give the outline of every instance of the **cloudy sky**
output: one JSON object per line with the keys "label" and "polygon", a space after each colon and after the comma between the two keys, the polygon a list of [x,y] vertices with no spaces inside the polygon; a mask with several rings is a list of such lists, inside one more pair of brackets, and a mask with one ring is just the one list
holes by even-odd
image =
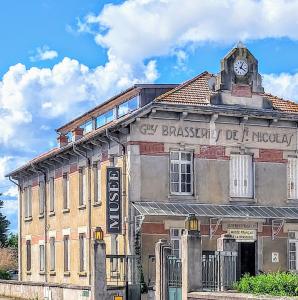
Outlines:
{"label": "cloudy sky", "polygon": [[2,0],[0,4],[0,38],[1,44],[0,77],[0,191],[4,194],[1,198],[5,200],[4,212],[11,221],[11,230],[15,231],[17,227],[17,212],[16,189],[4,178],[4,174],[40,153],[56,145],[56,138],[54,129],[134,83],[141,82],[180,83],[203,71],[218,72],[220,59],[229,51],[238,40],[242,40],[257,58],[265,87],[267,91],[286,98],[298,101],[298,20],[297,16],[298,0],[210,0],[206,1],[192,0],[128,0],[124,1],[82,0]]}

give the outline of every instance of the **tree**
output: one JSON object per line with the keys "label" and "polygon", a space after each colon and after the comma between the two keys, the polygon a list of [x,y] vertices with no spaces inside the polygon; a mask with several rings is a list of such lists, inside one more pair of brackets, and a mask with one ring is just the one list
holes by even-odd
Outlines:
{"label": "tree", "polygon": [[[10,223],[6,218],[7,217],[0,212],[0,246],[5,246],[7,241],[7,237],[8,227]],[[0,209],[3,208],[3,204],[4,204],[3,200],[0,200]]]}
{"label": "tree", "polygon": [[18,234],[16,234],[10,233],[7,240],[6,246],[12,248],[17,249],[18,247]]}

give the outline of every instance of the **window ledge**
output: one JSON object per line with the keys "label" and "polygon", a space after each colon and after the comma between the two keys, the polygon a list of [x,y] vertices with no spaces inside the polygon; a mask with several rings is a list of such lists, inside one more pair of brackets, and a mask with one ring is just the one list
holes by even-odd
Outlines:
{"label": "window ledge", "polygon": [[45,271],[39,271],[39,275],[45,275],[46,274]]}
{"label": "window ledge", "polygon": [[102,205],[102,202],[95,202],[94,204],[93,202],[93,207],[98,207]]}
{"label": "window ledge", "polygon": [[70,271],[64,271],[64,275],[65,277],[69,277],[71,275]]}
{"label": "window ledge", "polygon": [[55,216],[55,212],[50,212],[49,214],[50,218],[51,216]]}
{"label": "window ledge", "polygon": [[63,214],[71,212],[70,211],[70,209],[68,208],[66,208],[62,210]]}
{"label": "window ledge", "polygon": [[192,201],[198,200],[198,197],[193,194],[169,194],[168,197],[168,199],[173,200],[178,200],[182,199],[183,200],[188,199]]}
{"label": "window ledge", "polygon": [[49,275],[52,276],[56,276],[56,271],[50,271]]}
{"label": "window ledge", "polygon": [[24,220],[26,222],[31,222],[33,220],[32,216],[30,217],[25,217]]}
{"label": "window ledge", "polygon": [[26,275],[32,275],[32,272],[30,271],[26,271]]}
{"label": "window ledge", "polygon": [[44,214],[39,214],[38,217],[39,219],[43,219],[44,218]]}
{"label": "window ledge", "polygon": [[81,205],[77,208],[80,210],[86,209],[86,204],[82,204],[84,205]]}
{"label": "window ledge", "polygon": [[257,199],[255,198],[239,197],[230,197],[230,200],[229,201],[233,203],[237,202],[246,203],[257,203]]}
{"label": "window ledge", "polygon": [[79,277],[86,277],[87,276],[87,272],[85,271],[83,272],[78,272]]}
{"label": "window ledge", "polygon": [[286,203],[291,204],[298,204],[298,199],[287,199]]}

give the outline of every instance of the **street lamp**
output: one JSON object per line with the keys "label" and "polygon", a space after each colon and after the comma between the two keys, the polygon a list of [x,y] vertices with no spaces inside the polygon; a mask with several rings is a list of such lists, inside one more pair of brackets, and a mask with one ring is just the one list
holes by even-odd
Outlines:
{"label": "street lamp", "polygon": [[192,214],[189,214],[186,220],[186,224],[185,224],[186,229],[190,232],[198,232],[200,231],[200,227],[199,222],[197,218],[194,213],[190,213]]}
{"label": "street lamp", "polygon": [[103,241],[104,235],[103,231],[101,227],[96,227],[94,233],[94,240],[97,242]]}

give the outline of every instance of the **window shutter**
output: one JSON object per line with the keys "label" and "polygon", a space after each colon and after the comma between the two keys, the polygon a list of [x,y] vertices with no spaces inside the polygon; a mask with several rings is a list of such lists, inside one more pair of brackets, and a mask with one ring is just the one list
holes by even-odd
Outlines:
{"label": "window shutter", "polygon": [[52,176],[50,179],[49,186],[50,192],[49,190],[50,198],[50,212],[54,212],[55,208],[54,197],[55,199],[55,194],[54,179]]}
{"label": "window shutter", "polygon": [[298,199],[297,186],[297,169],[298,165],[297,162],[297,158],[289,158],[288,161],[287,169],[288,177],[287,175],[288,181],[288,198],[291,199]]}
{"label": "window shutter", "polygon": [[230,158],[230,197],[242,197],[253,198],[253,167],[252,156],[248,155],[232,154]]}
{"label": "window shutter", "polygon": [[68,208],[68,174],[63,174],[63,208],[66,209]]}
{"label": "window shutter", "polygon": [[23,199],[24,211],[24,215],[26,219],[28,216],[28,199],[27,188],[28,187],[24,188],[23,193]]}
{"label": "window shutter", "polygon": [[43,215],[44,213],[44,181],[40,181],[39,184],[39,211],[40,215]]}
{"label": "window shutter", "polygon": [[28,217],[32,217],[32,188],[30,185],[28,188]]}

